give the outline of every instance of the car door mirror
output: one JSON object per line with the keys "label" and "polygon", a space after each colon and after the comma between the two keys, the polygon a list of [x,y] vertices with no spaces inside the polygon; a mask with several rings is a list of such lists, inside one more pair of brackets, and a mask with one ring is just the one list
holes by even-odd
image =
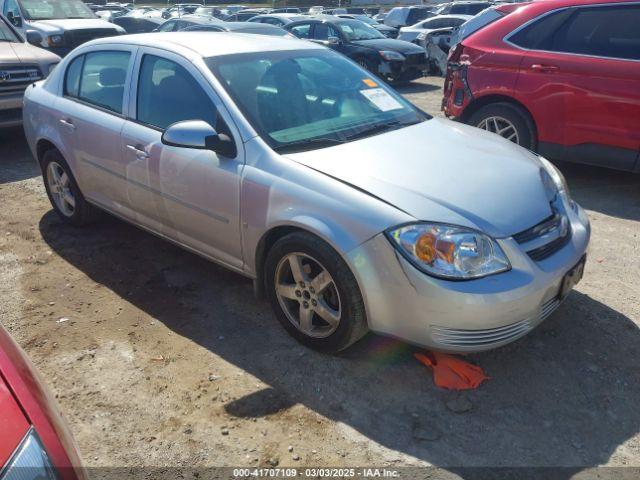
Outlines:
{"label": "car door mirror", "polygon": [[339,45],[341,42],[339,38],[335,36],[329,36],[327,42],[330,45]]}
{"label": "car door mirror", "polygon": [[38,46],[42,43],[43,39],[42,35],[38,32],[34,30],[29,30],[27,31],[26,32],[26,41],[30,44],[37,46]]}
{"label": "car door mirror", "polygon": [[190,120],[175,123],[169,126],[162,135],[161,139],[162,143],[169,146],[194,149],[210,150],[226,157],[233,158],[237,155],[235,143],[228,135],[216,132],[214,128],[206,122],[199,120]]}

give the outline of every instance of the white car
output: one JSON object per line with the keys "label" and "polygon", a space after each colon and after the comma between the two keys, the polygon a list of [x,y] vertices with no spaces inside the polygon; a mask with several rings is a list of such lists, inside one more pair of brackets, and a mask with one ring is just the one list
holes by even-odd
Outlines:
{"label": "white car", "polygon": [[422,33],[427,34],[431,31],[444,28],[454,28],[458,27],[473,17],[470,15],[438,15],[419,22],[411,26],[400,28],[399,34],[397,38],[399,40],[403,40],[415,43],[418,43],[418,36]]}
{"label": "white car", "polygon": [[119,35],[126,33],[122,28],[97,17],[81,0],[0,0],[0,8],[2,13],[13,26],[25,37],[29,31],[38,32],[42,38],[40,46],[60,56],[64,56],[74,48],[87,41],[97,38]]}
{"label": "white car", "polygon": [[228,33],[173,33],[131,35],[93,41],[69,54],[45,81],[26,89],[23,122],[28,143],[40,165],[49,199],[64,224],[88,225],[103,209],[254,280],[256,289],[266,294],[279,321],[296,339],[313,348],[332,352],[346,348],[370,330],[436,349],[460,352],[491,349],[524,336],[550,315],[581,278],[591,229],[585,212],[571,198],[561,173],[550,162],[494,133],[427,115],[345,55],[306,40]]}

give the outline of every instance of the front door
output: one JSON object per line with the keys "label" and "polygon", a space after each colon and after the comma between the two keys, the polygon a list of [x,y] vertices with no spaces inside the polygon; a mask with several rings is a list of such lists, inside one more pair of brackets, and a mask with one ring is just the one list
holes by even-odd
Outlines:
{"label": "front door", "polygon": [[[129,119],[124,126],[121,146],[128,183],[128,201],[138,216],[139,222],[184,245],[233,267],[242,268],[239,213],[240,175],[244,163],[243,150],[238,132],[228,128],[232,123],[225,109],[207,81],[195,67],[181,57],[161,50],[147,49],[139,55],[137,77],[134,81],[137,91],[130,104]],[[236,140],[238,154],[236,158],[227,158],[211,151],[165,146],[161,141],[162,132],[171,124],[188,120],[204,120],[219,132],[228,134]]]}

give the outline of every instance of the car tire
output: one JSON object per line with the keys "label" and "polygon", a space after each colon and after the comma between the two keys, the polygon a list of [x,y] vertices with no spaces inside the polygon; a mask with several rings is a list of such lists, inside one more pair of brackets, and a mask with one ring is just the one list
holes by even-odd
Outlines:
{"label": "car tire", "polygon": [[[368,332],[364,302],[354,275],[345,262],[333,248],[314,235],[304,232],[294,232],[278,240],[268,252],[265,264],[265,286],[268,298],[276,316],[285,329],[302,344],[317,350],[329,353],[335,353],[345,349],[364,336]],[[299,272],[295,276],[292,262],[299,266]],[[320,287],[325,285],[321,290],[315,291],[313,286]],[[299,283],[300,279],[301,274],[303,283]],[[331,318],[330,323],[324,318]]]}
{"label": "car tire", "polygon": [[64,222],[76,226],[83,226],[94,222],[100,215],[100,210],[88,203],[82,194],[72,173],[66,161],[57,150],[49,150],[43,155],[42,164],[43,179],[47,195],[55,211]]}
{"label": "car tire", "polygon": [[[535,127],[528,113],[519,106],[503,102],[487,104],[474,112],[468,119],[466,123],[473,126],[496,133],[501,130],[504,133],[498,133],[502,136],[525,148],[535,150],[537,141],[536,140]],[[512,137],[515,133],[516,137]]]}

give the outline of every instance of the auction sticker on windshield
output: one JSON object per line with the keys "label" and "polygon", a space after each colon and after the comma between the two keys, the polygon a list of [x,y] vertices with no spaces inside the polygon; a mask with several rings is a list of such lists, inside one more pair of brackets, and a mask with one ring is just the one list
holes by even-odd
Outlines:
{"label": "auction sticker on windshield", "polygon": [[360,93],[364,96],[380,110],[384,112],[404,108],[401,104],[382,88],[375,88],[373,89],[360,90]]}

